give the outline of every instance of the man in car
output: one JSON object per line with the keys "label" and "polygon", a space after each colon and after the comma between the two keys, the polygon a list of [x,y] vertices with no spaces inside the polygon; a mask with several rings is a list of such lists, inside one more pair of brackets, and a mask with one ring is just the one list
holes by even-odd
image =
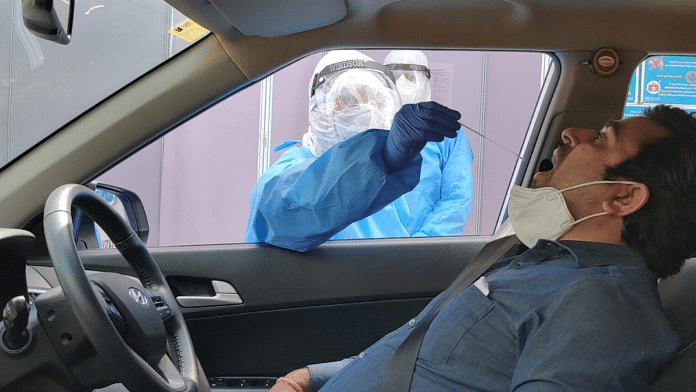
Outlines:
{"label": "man in car", "polygon": [[[330,51],[317,65],[309,87],[309,128],[299,146],[294,146],[284,153],[257,181],[250,197],[250,213],[245,235],[245,242],[264,242],[288,249],[306,252],[330,239],[344,239],[460,235],[467,220],[471,205],[473,152],[466,136],[459,128],[459,113],[433,102],[427,102],[402,106],[391,70],[361,52],[350,50]],[[285,148],[301,142],[290,141],[278,147]]]}
{"label": "man in car", "polygon": [[[412,377],[411,391],[645,391],[657,373],[674,355],[680,342],[663,313],[656,287],[657,279],[676,274],[695,250],[696,220],[696,119],[679,108],[656,106],[642,116],[608,122],[601,131],[573,127],[562,131],[562,144],[554,151],[554,169],[536,174],[533,190],[517,189],[511,193],[510,217],[517,236],[530,248],[519,254],[501,258],[483,275],[488,287],[470,285],[435,316],[423,340]],[[280,378],[272,391],[376,391],[393,354],[430,306],[417,317],[357,356],[334,363],[311,365]]]}

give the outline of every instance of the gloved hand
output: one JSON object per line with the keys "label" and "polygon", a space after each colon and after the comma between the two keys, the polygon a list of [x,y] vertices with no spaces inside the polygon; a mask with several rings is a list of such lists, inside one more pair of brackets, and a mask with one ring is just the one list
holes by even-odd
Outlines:
{"label": "gloved hand", "polygon": [[460,113],[437,103],[432,101],[415,104],[406,104],[397,112],[393,120],[390,132],[385,145],[382,150],[382,155],[386,166],[389,173],[393,173],[404,169],[423,148],[428,141],[441,142],[445,137],[455,138],[460,127],[458,121],[461,117]]}

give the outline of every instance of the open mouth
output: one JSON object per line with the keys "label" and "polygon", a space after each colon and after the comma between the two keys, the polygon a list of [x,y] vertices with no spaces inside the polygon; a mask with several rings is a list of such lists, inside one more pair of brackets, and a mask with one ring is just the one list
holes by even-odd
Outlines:
{"label": "open mouth", "polygon": [[547,172],[553,169],[554,165],[553,161],[548,159],[543,159],[540,164],[539,167],[539,172]]}

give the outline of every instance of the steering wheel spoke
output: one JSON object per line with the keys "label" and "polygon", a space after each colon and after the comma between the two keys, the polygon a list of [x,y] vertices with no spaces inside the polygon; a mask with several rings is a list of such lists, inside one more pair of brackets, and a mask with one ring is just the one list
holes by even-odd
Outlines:
{"label": "steering wheel spoke", "polygon": [[163,322],[165,322],[171,318],[173,314],[171,309],[167,303],[162,296],[155,294],[150,291],[147,291],[157,310]]}
{"label": "steering wheel spoke", "polygon": [[97,298],[101,298],[104,309],[112,322],[121,336],[125,339],[127,326],[125,320],[114,303],[108,295],[99,285],[93,284],[93,289],[97,295]]}

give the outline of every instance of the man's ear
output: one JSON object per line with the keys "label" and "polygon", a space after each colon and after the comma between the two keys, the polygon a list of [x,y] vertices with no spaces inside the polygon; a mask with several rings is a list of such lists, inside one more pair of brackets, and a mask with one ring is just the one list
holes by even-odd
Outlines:
{"label": "man's ear", "polygon": [[635,183],[631,184],[623,184],[616,187],[616,190],[609,199],[605,200],[602,205],[605,212],[618,217],[626,216],[637,211],[647,203],[649,196],[649,191],[647,186],[641,183]]}

